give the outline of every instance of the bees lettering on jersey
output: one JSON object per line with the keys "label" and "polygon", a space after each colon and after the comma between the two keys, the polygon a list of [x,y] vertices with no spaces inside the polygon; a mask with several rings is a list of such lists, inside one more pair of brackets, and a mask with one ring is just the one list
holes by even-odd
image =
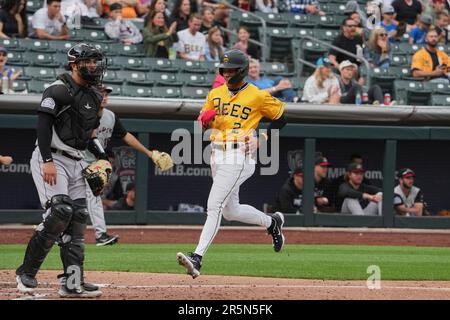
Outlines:
{"label": "bees lettering on jersey", "polygon": [[243,106],[237,103],[222,103],[220,98],[215,98],[214,100],[213,98],[214,106],[215,110],[216,108],[216,114],[224,116],[228,116],[241,119],[246,121],[249,117],[252,110],[251,108],[247,106]]}

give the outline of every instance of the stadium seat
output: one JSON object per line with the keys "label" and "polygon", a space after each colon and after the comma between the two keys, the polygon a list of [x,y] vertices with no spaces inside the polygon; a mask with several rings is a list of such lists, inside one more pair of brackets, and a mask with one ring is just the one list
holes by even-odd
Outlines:
{"label": "stadium seat", "polygon": [[315,36],[314,29],[304,28],[289,28],[287,29],[286,30],[288,35],[291,35],[293,38],[300,39],[304,38],[306,36],[310,36],[314,37]]}
{"label": "stadium seat", "polygon": [[68,66],[68,62],[67,55],[66,53],[59,52],[54,54],[53,55],[53,60],[54,62],[59,64],[59,66],[63,67]]}
{"label": "stadium seat", "polygon": [[42,93],[53,81],[36,80],[32,80],[27,83],[28,91],[30,93]]}
{"label": "stadium seat", "polygon": [[182,86],[183,84],[182,82],[177,79],[177,75],[173,73],[156,72],[152,72],[147,74],[147,79],[154,81],[156,85],[165,86]]}
{"label": "stadium seat", "polygon": [[28,66],[29,64],[30,63],[25,60],[24,61],[23,54],[25,54],[21,52],[9,51],[7,55],[8,57],[8,65],[17,66]]}
{"label": "stadium seat", "polygon": [[140,86],[151,86],[155,83],[153,82],[155,81],[147,79],[146,72],[139,71],[125,70],[121,70],[116,72],[117,78],[127,82],[127,84],[132,84],[130,85],[136,84]]}
{"label": "stadium seat", "polygon": [[211,74],[206,74],[205,77],[205,83],[209,84],[209,88],[212,88],[212,86],[216,77],[216,74],[213,74],[209,73]]}
{"label": "stadium seat", "polygon": [[105,32],[102,30],[79,29],[78,29],[74,29],[70,30],[70,37],[72,41],[77,41],[75,40],[90,42],[90,43],[99,42],[114,42],[117,40],[113,40],[109,39]]}
{"label": "stadium seat", "polygon": [[178,60],[173,60],[173,64],[180,72],[197,73],[208,73],[208,68],[207,70],[205,66],[203,66],[202,62],[196,61],[177,59]]}
{"label": "stadium seat", "polygon": [[193,87],[183,86],[181,89],[183,98],[192,99],[200,99],[205,100],[206,97],[208,93],[208,89],[203,87]]}
{"label": "stadium seat", "polygon": [[308,15],[302,14],[290,14],[286,16],[289,22],[289,26],[292,28],[314,28],[315,24],[308,18]]}
{"label": "stadium seat", "polygon": [[103,52],[107,57],[111,55],[112,56],[114,55],[110,53],[109,44],[104,42],[96,42],[98,43],[93,43],[94,47],[95,47]]}
{"label": "stadium seat", "polygon": [[51,68],[41,67],[24,67],[24,76],[27,77],[35,79],[46,80],[54,80],[56,76],[55,74],[55,70]]}
{"label": "stadium seat", "polygon": [[179,73],[176,78],[186,86],[194,86],[209,87],[212,85],[209,83],[207,83],[205,75],[201,74],[199,74]]}
{"label": "stadium seat", "polygon": [[103,78],[103,82],[106,84],[111,84],[120,85],[123,83],[123,79],[119,79],[115,70],[113,70],[107,69],[107,70],[104,74]]}
{"label": "stadium seat", "polygon": [[110,95],[115,96],[122,96],[123,94],[122,90],[122,86],[117,84],[109,84],[108,87],[110,87],[112,89],[112,93],[111,91]]}
{"label": "stadium seat", "polygon": [[404,66],[408,65],[408,59],[406,55],[400,54],[394,54],[392,55],[391,64],[393,66]]}
{"label": "stadium seat", "polygon": [[325,29],[339,29],[341,22],[336,21],[336,20],[333,16],[329,15],[322,16],[314,15],[309,15],[309,18],[314,25],[320,28]]}
{"label": "stadium seat", "polygon": [[58,41],[54,40],[56,41],[51,41],[49,42],[50,48],[54,49],[55,51],[60,52],[67,53],[68,50],[78,42],[72,41]]}
{"label": "stadium seat", "polygon": [[393,82],[397,77],[398,79],[398,75],[394,75],[389,72],[389,69],[379,68],[374,68],[370,70],[371,83],[379,85],[382,89],[383,93],[389,92],[387,93],[393,94]]}
{"label": "stadium seat", "polygon": [[[267,28],[267,43],[270,44],[269,49],[269,60],[274,60],[279,61],[288,62],[292,61],[292,44],[293,36],[289,34],[285,28]],[[262,29],[259,30],[262,32]]]}
{"label": "stadium seat", "polygon": [[28,51],[43,52],[54,53],[57,51],[56,50],[50,47],[49,41],[44,40],[32,39],[22,39],[20,42],[20,46],[24,49]]}
{"label": "stadium seat", "polygon": [[395,100],[400,104],[415,105],[428,105],[430,101],[431,95],[431,90],[424,89],[423,83],[419,81],[399,80],[395,80],[394,83]]}
{"label": "stadium seat", "polygon": [[181,88],[177,87],[154,87],[153,90],[153,96],[159,98],[180,98],[182,97]]}
{"label": "stadium seat", "polygon": [[139,71],[150,71],[150,66],[147,66],[143,64],[143,59],[139,57],[129,57],[115,56],[110,58],[107,60],[111,59],[111,64],[116,67],[122,67],[123,69]]}
{"label": "stadium seat", "polygon": [[414,44],[412,45],[408,43],[400,43],[399,46],[400,50],[404,53],[402,54],[411,55],[412,55],[420,49],[423,45]]}
{"label": "stadium seat", "polygon": [[209,73],[216,73],[217,69],[218,66],[220,62],[216,61],[204,61],[202,64]]}
{"label": "stadium seat", "polygon": [[[303,40],[300,44],[300,49],[299,51],[300,57],[309,62],[315,65],[318,58],[323,57],[328,51],[328,50],[318,43],[313,41],[307,40]],[[308,75],[308,77],[313,70],[309,67],[308,66],[304,66],[304,68],[299,70],[304,74],[301,75]]]}
{"label": "stadium seat", "polygon": [[35,12],[43,7],[44,3],[45,0],[27,0],[25,8],[26,8],[26,13],[31,15],[35,13]]}
{"label": "stadium seat", "polygon": [[259,42],[260,38],[259,35],[258,28],[262,26],[262,22],[251,14],[234,10],[230,11],[230,16],[231,28],[237,29],[240,25],[243,25],[249,27],[251,39],[258,40]]}
{"label": "stadium seat", "polygon": [[158,58],[144,58],[143,61],[144,65],[148,66],[153,71],[169,72],[176,73],[178,72],[178,68],[175,67],[170,59]]}
{"label": "stadium seat", "polygon": [[424,81],[423,84],[425,90],[429,90],[434,94],[450,95],[450,84],[446,83],[435,83],[437,82]]}
{"label": "stadium seat", "polygon": [[388,69],[389,74],[393,76],[397,79],[409,80],[413,80],[414,81],[412,76],[410,67],[392,66]]}
{"label": "stadium seat", "polygon": [[264,13],[259,11],[255,11],[255,14],[264,19],[267,27],[275,27],[284,28],[288,27],[289,23],[289,21],[283,19],[282,15],[277,13]]}
{"label": "stadium seat", "polygon": [[277,62],[261,62],[260,65],[260,70],[263,74],[267,75],[271,75],[284,76],[289,77],[295,75],[291,72],[289,72],[287,67],[285,64]]}
{"label": "stadium seat", "polygon": [[122,92],[124,96],[135,97],[152,97],[153,95],[152,88],[148,87],[149,86],[129,85],[125,85],[123,86],[122,87]]}
{"label": "stadium seat", "polygon": [[[24,51],[23,56],[24,61],[26,61],[30,63],[30,65],[43,67],[54,68],[59,67],[60,63],[54,61],[54,55],[49,53],[41,52],[25,52]],[[67,56],[65,60],[67,61]]]}
{"label": "stadium seat", "polygon": [[104,30],[105,26],[108,21],[108,19],[101,18],[97,18],[93,20],[94,24],[84,25],[83,26],[84,29],[89,29]]}
{"label": "stadium seat", "polygon": [[321,9],[325,11],[328,14],[338,15],[342,16],[345,15],[345,7],[346,9],[345,3],[328,3],[326,9],[323,8],[321,3]]}
{"label": "stadium seat", "polygon": [[21,92],[27,90],[28,90],[28,88],[27,81],[16,79],[18,80],[13,81],[12,88],[14,92]]}
{"label": "stadium seat", "polygon": [[0,39],[0,46],[1,46],[8,49],[8,50],[12,50],[16,51],[20,46],[19,45],[19,41],[16,39],[2,39],[4,38]]}
{"label": "stadium seat", "polygon": [[145,56],[142,51],[138,50],[141,48],[136,45],[126,45],[119,43],[113,43],[109,45],[109,52],[114,55],[127,56],[127,57],[132,56],[136,56],[143,57]]}
{"label": "stadium seat", "polygon": [[433,94],[431,97],[431,105],[434,106],[446,106],[446,107],[450,106],[450,95],[441,95]]}
{"label": "stadium seat", "polygon": [[317,39],[325,41],[330,43],[341,34],[339,30],[325,29],[315,29],[314,32],[314,37],[318,38]]}

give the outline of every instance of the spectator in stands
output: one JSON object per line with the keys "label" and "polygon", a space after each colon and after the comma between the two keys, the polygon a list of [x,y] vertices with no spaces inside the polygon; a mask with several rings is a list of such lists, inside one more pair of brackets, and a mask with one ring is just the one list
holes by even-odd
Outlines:
{"label": "spectator in stands", "polygon": [[126,193],[124,197],[119,199],[112,207],[112,210],[134,210],[135,200],[135,184],[133,183],[129,183],[126,188]]}
{"label": "spectator in stands", "polygon": [[430,1],[427,6],[425,6],[423,11],[422,14],[425,14],[431,16],[434,23],[437,23],[438,17],[439,14],[443,13],[448,14],[448,12],[445,7],[445,0],[430,0]]}
{"label": "spectator in stands", "polygon": [[171,24],[170,11],[167,9],[165,0],[155,0],[157,1],[152,1],[149,7],[149,13],[145,16],[144,21],[144,26],[148,26],[150,18],[152,12],[155,11],[161,12],[163,13],[166,27],[168,27],[169,28]]}
{"label": "spectator in stands", "polygon": [[205,61],[206,37],[199,31],[201,26],[201,17],[197,14],[192,14],[189,19],[189,28],[178,32],[178,38],[179,40],[177,46],[178,47],[177,51],[180,58],[186,60]]}
{"label": "spectator in stands", "polygon": [[256,7],[258,11],[265,13],[278,13],[278,0],[256,0]]}
{"label": "spectator in stands", "polygon": [[0,165],[10,165],[12,163],[13,159],[11,156],[4,156],[0,155]]}
{"label": "spectator in stands", "polygon": [[330,181],[327,178],[328,169],[331,165],[327,158],[323,156],[321,152],[316,152],[315,158],[314,177],[315,185],[314,190],[314,194],[316,210],[314,211],[325,212],[330,211],[329,208],[334,202]]}
{"label": "spectator in stands", "polygon": [[365,58],[369,61],[371,67],[377,67],[385,69],[389,69],[392,58],[392,53],[391,46],[388,40],[388,33],[383,27],[377,27],[372,30],[370,37],[364,49],[364,54]]}
{"label": "spectator in stands", "polygon": [[398,175],[399,184],[395,187],[394,192],[394,207],[398,215],[413,216],[423,216],[424,203],[422,191],[418,187],[414,186],[414,181],[415,175],[414,171],[408,168],[404,168],[399,170]]}
{"label": "spectator in stands", "polygon": [[258,60],[254,59],[250,59],[249,65],[248,82],[258,87],[259,89],[268,91],[271,95],[278,98],[283,101],[288,102],[297,102],[299,99],[297,95],[293,89],[290,80],[279,76],[274,79],[270,79],[265,77],[263,78],[260,77],[260,64]]}
{"label": "spectator in stands", "polygon": [[123,6],[119,3],[115,3],[110,6],[109,21],[105,25],[105,32],[111,40],[112,39],[118,40],[126,45],[136,44],[142,42],[143,37],[138,28],[129,20],[125,20],[122,15],[123,11]]}
{"label": "spectator in stands", "polygon": [[439,38],[438,43],[443,43],[447,44],[449,41],[449,17],[447,13],[439,13],[437,16],[436,30],[438,34]]}
{"label": "spectator in stands", "polygon": [[[223,4],[220,4],[215,8],[214,13],[214,25],[217,26],[224,28],[228,28],[230,23],[229,10],[227,6]],[[223,35],[224,43],[225,46],[228,47],[230,42],[228,33],[225,32]]]}
{"label": "spectator in stands", "polygon": [[248,27],[246,26],[240,26],[238,30],[238,40],[239,40],[233,47],[233,49],[237,49],[240,50],[245,53],[252,58],[260,60],[260,54],[259,49],[257,45],[252,43],[249,41],[250,37],[250,31]]}
{"label": "spectator in stands", "polygon": [[214,27],[214,13],[213,9],[209,7],[206,7],[202,9],[202,24],[200,30],[200,32],[204,34],[206,36],[211,28]]}
{"label": "spectator in stands", "polygon": [[243,10],[247,11],[251,11],[251,12],[255,11],[255,0],[234,0],[233,3],[235,6]]}
{"label": "spectator in stands", "polygon": [[176,30],[176,20],[168,29],[165,23],[164,13],[160,11],[152,11],[149,15],[148,23],[143,30],[144,48],[146,55],[150,57],[163,58],[169,58],[169,50],[178,40]]}
{"label": "spectator in stands", "polygon": [[113,4],[121,4],[123,9],[122,16],[123,14],[123,19],[135,19],[147,13],[149,9],[145,6],[141,5],[140,1],[136,0],[101,0],[102,2],[103,10],[104,14],[109,15],[110,11],[110,6]]}
{"label": "spectator in stands", "polygon": [[413,77],[424,77],[433,82],[441,82],[448,83],[449,79],[448,76],[450,63],[448,55],[443,51],[437,49],[438,37],[436,30],[429,30],[426,35],[425,40],[425,46],[419,50],[413,55],[411,67]]}
{"label": "spectator in stands", "polygon": [[432,23],[432,18],[429,16],[425,15],[421,15],[419,18],[418,25],[411,30],[410,34],[409,43],[412,44],[424,44],[425,42],[425,35],[428,30],[429,30]]}
{"label": "spectator in stands", "polygon": [[302,97],[302,101],[306,102],[322,104],[323,103],[335,104],[339,104],[340,99],[340,95],[339,84],[338,80],[331,70],[331,61],[327,58],[319,58],[316,64],[316,69],[314,73],[306,80]]}
{"label": "spectator in stands", "polygon": [[86,16],[93,18],[98,18],[102,16],[103,14],[103,8],[102,4],[100,0],[84,0],[84,2],[88,10],[88,15]]}
{"label": "spectator in stands", "polygon": [[[355,104],[357,92],[362,95],[363,87],[355,81],[355,76],[357,72],[357,65],[352,63],[348,60],[344,60],[339,66],[340,76],[338,79],[339,81],[341,97],[340,98],[340,103],[347,104]],[[381,87],[378,85],[374,85],[369,88],[368,95],[368,104],[375,104],[379,105],[383,103],[383,93]]]}
{"label": "spectator in stands", "polygon": [[380,26],[386,30],[390,42],[394,42],[394,37],[396,36],[397,32],[397,21],[395,21],[395,9],[390,5],[382,8],[383,19],[380,23]]}
{"label": "spectator in stands", "polygon": [[421,3],[417,0],[396,0],[391,3],[396,12],[396,21],[400,22],[402,21],[407,24],[407,32],[410,32],[414,26],[419,16],[422,12],[422,7]]}
{"label": "spectator in stands", "polygon": [[209,31],[207,37],[207,42],[205,52],[205,57],[207,61],[220,61],[220,58],[225,50],[223,43],[222,33],[220,29],[217,27],[212,27]]}
{"label": "spectator in stands", "polygon": [[[358,46],[362,47],[363,41],[361,37],[356,35],[356,30],[357,24],[354,20],[350,18],[345,18],[342,24],[342,34],[333,40],[332,45],[342,49],[356,55]],[[353,63],[359,65],[359,61],[356,59],[338,51],[333,49],[330,49],[329,59],[334,67],[339,70],[339,64],[345,60],[349,60]]]}
{"label": "spectator in stands", "polygon": [[352,163],[347,167],[345,182],[340,185],[338,193],[338,197],[342,203],[341,213],[348,213],[354,215],[381,215],[382,209],[382,191],[377,187],[363,183],[364,171],[362,164]]}
{"label": "spectator in stands", "polygon": [[30,37],[48,40],[66,40],[70,38],[64,16],[61,13],[61,0],[47,0],[47,7],[37,10],[32,17],[31,23],[32,29],[30,33]]}
{"label": "spectator in stands", "polygon": [[189,27],[188,22],[189,18],[191,14],[191,8],[190,1],[188,0],[176,0],[176,1],[173,7],[171,15],[171,22],[177,21],[177,32],[183,30],[187,29]]}
{"label": "spectator in stands", "polygon": [[285,182],[277,195],[276,199],[275,210],[284,213],[301,213],[302,209],[303,195],[302,197],[303,189],[303,176],[304,174],[302,166],[299,166],[295,169],[294,169],[291,175]]}
{"label": "spectator in stands", "polygon": [[[10,90],[13,88],[12,84],[22,73],[20,70],[16,71],[12,68],[8,66],[7,65],[8,57],[8,53],[5,47],[0,47],[0,78],[3,78],[5,75],[8,79],[8,87]],[[8,92],[3,92],[1,93],[5,94]]]}
{"label": "spectator in stands", "polygon": [[309,14],[318,15],[324,16],[326,13],[320,10],[320,6],[318,1],[316,0],[281,0],[285,2],[286,11],[292,13]]}
{"label": "spectator in stands", "polygon": [[348,1],[345,6],[344,13],[347,17],[349,17],[353,19],[358,23],[359,27],[364,27],[364,29],[367,25],[367,16],[366,12],[362,9],[357,1]]}
{"label": "spectator in stands", "polygon": [[5,0],[2,4],[0,10],[0,38],[7,39],[16,37],[19,38],[24,38],[27,36],[26,23],[24,12],[25,4],[25,0]]}

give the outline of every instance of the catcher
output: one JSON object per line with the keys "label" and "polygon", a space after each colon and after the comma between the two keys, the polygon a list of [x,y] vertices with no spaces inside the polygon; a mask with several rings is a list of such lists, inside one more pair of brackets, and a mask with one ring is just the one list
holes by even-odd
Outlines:
{"label": "catcher", "polygon": [[[95,229],[96,241],[97,246],[111,245],[118,242],[119,235],[109,235],[107,232],[102,201],[100,195],[107,184],[112,170],[110,163],[106,161],[107,159],[96,161],[96,156],[88,150],[85,151],[85,160],[89,165],[83,172],[88,187],[86,189],[87,206],[91,221]],[[112,137],[120,138],[128,145],[136,150],[145,154],[154,161],[155,165],[163,171],[170,169],[173,165],[171,157],[166,153],[154,150],[150,151],[137,140],[135,136],[126,131],[118,117],[110,110],[106,108],[108,101],[108,95],[113,89],[101,85],[100,89],[103,99],[100,108],[100,124],[97,130],[97,138],[100,143],[102,148],[106,149],[108,141]]]}

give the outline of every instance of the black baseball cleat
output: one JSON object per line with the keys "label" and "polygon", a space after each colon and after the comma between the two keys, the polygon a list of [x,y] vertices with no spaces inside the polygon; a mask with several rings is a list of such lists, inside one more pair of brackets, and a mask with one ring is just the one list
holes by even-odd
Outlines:
{"label": "black baseball cleat", "polygon": [[88,291],[81,287],[82,288],[74,289],[68,289],[66,285],[62,285],[58,292],[59,296],[62,298],[76,298],[74,299],[83,298],[96,298],[101,296],[102,292],[97,290],[93,291]]}
{"label": "black baseball cleat", "polygon": [[32,293],[37,286],[38,284],[37,280],[33,277],[29,276],[25,274],[20,274],[22,275],[16,275],[17,289],[22,293]]}
{"label": "black baseball cleat", "polygon": [[201,259],[202,257],[194,253],[189,253],[186,255],[180,252],[178,253],[177,254],[177,260],[180,265],[185,267],[187,270],[187,274],[191,275],[193,279],[194,279],[200,275],[201,263]]}
{"label": "black baseball cleat", "polygon": [[284,217],[282,213],[278,212],[276,212],[271,216],[272,218],[272,222],[271,226],[267,229],[268,232],[272,237],[273,248],[275,252],[279,252],[281,251],[284,244],[285,240],[284,236],[282,232],[282,228],[284,224]]}
{"label": "black baseball cleat", "polygon": [[106,233],[102,233],[102,235],[98,238],[96,238],[96,244],[97,246],[112,245],[118,242],[119,238],[119,236],[117,235],[109,235],[105,232]]}
{"label": "black baseball cleat", "polygon": [[99,286],[96,285],[91,283],[90,283],[85,282],[81,284],[82,288],[86,291],[95,291],[99,290]]}

